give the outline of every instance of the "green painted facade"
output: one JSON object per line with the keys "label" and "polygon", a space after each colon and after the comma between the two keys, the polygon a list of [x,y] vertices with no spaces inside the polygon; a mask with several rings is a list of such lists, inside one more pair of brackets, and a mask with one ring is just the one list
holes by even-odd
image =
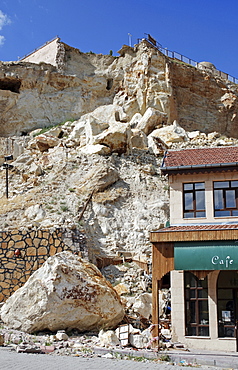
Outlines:
{"label": "green painted facade", "polygon": [[174,244],[174,258],[175,270],[238,270],[238,240],[232,240],[230,241],[217,241],[195,242],[178,242]]}

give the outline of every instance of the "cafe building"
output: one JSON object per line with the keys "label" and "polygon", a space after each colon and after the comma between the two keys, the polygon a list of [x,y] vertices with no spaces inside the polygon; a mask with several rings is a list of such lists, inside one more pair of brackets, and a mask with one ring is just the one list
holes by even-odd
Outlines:
{"label": "cafe building", "polygon": [[168,227],[151,232],[150,239],[153,245],[152,280],[153,306],[152,320],[155,325],[153,335],[158,337],[160,328],[159,305],[159,291],[163,285],[163,281],[166,276],[170,276],[171,299],[171,320],[172,340],[183,343],[191,348],[228,351],[238,351],[237,333],[238,313],[238,147],[215,147],[209,148],[174,150],[169,150],[165,153],[161,169],[162,174],[168,175],[170,194],[170,219]]}

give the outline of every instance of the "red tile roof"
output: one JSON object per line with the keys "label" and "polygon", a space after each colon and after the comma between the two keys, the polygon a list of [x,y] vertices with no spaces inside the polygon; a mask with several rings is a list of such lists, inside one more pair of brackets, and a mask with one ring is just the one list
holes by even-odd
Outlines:
{"label": "red tile roof", "polygon": [[155,232],[173,232],[177,231],[181,232],[194,231],[206,231],[219,230],[238,229],[238,224],[206,224],[208,225],[203,224],[197,225],[198,224],[190,225],[192,224],[188,225],[172,226],[161,229]]}
{"label": "red tile roof", "polygon": [[211,164],[213,168],[215,164],[226,164],[235,163],[235,161],[238,166],[238,147],[230,146],[228,147],[222,147],[204,148],[194,149],[174,150],[168,151],[165,156],[162,168],[165,167],[170,167],[197,166],[204,166],[209,167]]}

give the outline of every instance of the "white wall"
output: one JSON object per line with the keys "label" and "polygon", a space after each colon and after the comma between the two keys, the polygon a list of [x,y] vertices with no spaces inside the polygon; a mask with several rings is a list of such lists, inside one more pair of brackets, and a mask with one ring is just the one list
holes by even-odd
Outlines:
{"label": "white wall", "polygon": [[59,38],[56,38],[50,42],[34,52],[33,52],[28,56],[21,61],[34,63],[38,64],[42,62],[48,63],[53,65],[56,66],[56,59],[58,44]]}
{"label": "white wall", "polygon": [[[238,172],[224,172],[220,173],[193,174],[181,175],[171,175],[169,179],[170,187],[170,224],[173,225],[177,224],[206,223],[238,222],[238,217],[230,216],[232,217],[214,217],[213,190],[213,182],[218,180],[222,181],[229,180],[238,180]],[[187,183],[189,182],[205,182],[205,189],[206,217],[196,218],[183,218],[183,183]]]}

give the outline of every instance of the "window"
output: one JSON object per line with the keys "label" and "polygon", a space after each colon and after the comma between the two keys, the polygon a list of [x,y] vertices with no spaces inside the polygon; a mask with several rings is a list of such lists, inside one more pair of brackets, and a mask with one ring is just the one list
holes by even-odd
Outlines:
{"label": "window", "polygon": [[184,213],[183,211],[184,218],[191,218],[204,217],[206,216],[205,207],[205,185],[204,181],[199,183],[187,183],[183,184],[183,207]]}
{"label": "window", "polygon": [[238,195],[238,181],[218,181],[213,183],[214,193],[214,215],[215,217],[238,216],[238,201],[237,203]]}
{"label": "window", "polygon": [[236,337],[236,332],[235,328],[236,324],[238,308],[237,300],[238,294],[238,278],[237,271],[220,271],[217,283],[217,300],[218,322],[218,337]]}
{"label": "window", "polygon": [[184,272],[185,290],[185,304],[186,326],[186,335],[193,336],[209,336],[209,323],[208,300],[208,295],[207,278],[200,280],[194,275],[189,272]]}

